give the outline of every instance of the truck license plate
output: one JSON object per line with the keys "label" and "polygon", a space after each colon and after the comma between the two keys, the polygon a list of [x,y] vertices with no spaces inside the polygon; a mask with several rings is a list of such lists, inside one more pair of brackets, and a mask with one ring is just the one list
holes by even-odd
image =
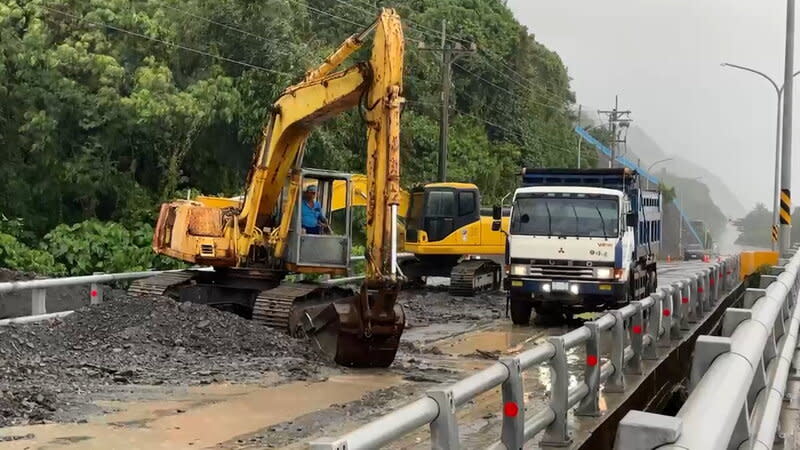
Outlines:
{"label": "truck license plate", "polygon": [[552,285],[552,290],[555,291],[565,291],[569,290],[569,283],[567,282],[553,282]]}

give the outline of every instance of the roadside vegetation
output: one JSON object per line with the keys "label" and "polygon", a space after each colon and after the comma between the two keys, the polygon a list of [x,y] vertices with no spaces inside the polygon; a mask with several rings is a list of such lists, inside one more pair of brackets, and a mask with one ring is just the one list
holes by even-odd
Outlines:
{"label": "roadside vegetation", "polygon": [[[49,274],[72,274],[173,266],[171,262],[153,255],[148,246],[159,202],[189,194],[240,195],[253,150],[274,99],[349,36],[373,20],[381,3],[364,0],[221,0],[111,0],[87,2],[60,0],[0,0],[0,166],[0,212],[4,217],[0,230],[0,266]],[[407,187],[436,178],[441,88],[439,53],[419,48],[422,41],[429,47],[439,46],[442,21],[446,21],[450,45],[476,43],[477,52],[454,63],[449,156],[450,179],[477,182],[487,203],[498,200],[515,187],[521,166],[570,167],[576,159],[574,99],[564,62],[517,22],[505,3],[494,0],[399,0],[387,2],[399,10],[406,24],[407,53],[402,134],[403,182]],[[308,141],[305,166],[363,173],[365,131],[356,110],[321,127]]]}

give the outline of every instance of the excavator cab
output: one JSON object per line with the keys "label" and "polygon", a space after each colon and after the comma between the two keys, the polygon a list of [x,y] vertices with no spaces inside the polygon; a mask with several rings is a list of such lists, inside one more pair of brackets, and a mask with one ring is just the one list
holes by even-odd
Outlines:
{"label": "excavator cab", "polygon": [[[325,274],[348,275],[352,242],[352,214],[351,175],[346,173],[315,169],[302,169],[300,187],[297,202],[298,207],[294,208],[292,222],[288,236],[287,266],[291,271],[301,272],[325,270]],[[327,225],[320,228],[319,233],[311,234],[305,231],[302,225],[303,204],[306,200],[304,194],[309,187],[314,187],[316,194],[315,202],[319,203],[322,215],[327,219]],[[345,199],[335,199],[334,192],[339,186],[344,186]],[[343,205],[334,206],[334,202],[344,200]]]}
{"label": "excavator cab", "polygon": [[480,195],[478,189],[475,185],[464,183],[435,183],[413,190],[411,197],[410,210],[407,224],[406,241],[412,243],[435,242],[444,240],[458,230],[480,220]]}

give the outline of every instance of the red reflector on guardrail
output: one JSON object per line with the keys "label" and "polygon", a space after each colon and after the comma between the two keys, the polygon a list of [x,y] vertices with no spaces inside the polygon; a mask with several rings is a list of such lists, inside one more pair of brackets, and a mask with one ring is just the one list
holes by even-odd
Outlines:
{"label": "red reflector on guardrail", "polygon": [[519,409],[516,403],[514,402],[506,402],[503,409],[504,411],[505,416],[512,417],[516,417],[519,411]]}

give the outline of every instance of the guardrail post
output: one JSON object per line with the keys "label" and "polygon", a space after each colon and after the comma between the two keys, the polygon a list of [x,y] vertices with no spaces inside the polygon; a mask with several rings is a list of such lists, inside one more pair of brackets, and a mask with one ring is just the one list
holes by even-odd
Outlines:
{"label": "guardrail post", "polygon": [[564,343],[564,338],[560,336],[549,337],[548,341],[554,347],[555,351],[553,358],[549,361],[549,365],[551,374],[551,394],[550,407],[553,411],[555,417],[552,423],[546,428],[541,444],[543,446],[565,447],[571,445],[572,440],[567,427],[568,405],[569,375],[566,357],[566,351]]}
{"label": "guardrail post", "polygon": [[681,283],[681,287],[678,293],[680,298],[681,310],[680,325],[679,330],[689,330],[689,318],[691,314],[692,304],[691,306],[690,287],[690,281],[685,281]]}
{"label": "guardrail post", "polygon": [[39,315],[46,314],[46,289],[42,288],[36,288],[31,290],[31,315]]}
{"label": "guardrail post", "polygon": [[777,276],[771,275],[760,275],[759,284],[759,288],[764,289],[768,287],[771,283],[777,280]]}
{"label": "guardrail post", "polygon": [[670,340],[671,340],[672,317],[673,313],[672,309],[673,297],[671,287],[661,289],[663,293],[660,314],[662,317],[662,327],[663,332],[658,341],[658,346],[667,348],[671,346]]}
{"label": "guardrail post", "polygon": [[499,360],[508,370],[509,376],[502,386],[503,414],[503,419],[501,435],[501,441],[505,446],[506,449],[522,449],[524,444],[524,425],[525,421],[524,394],[520,364],[518,359],[514,358],[504,358]]}
{"label": "guardrail post", "polygon": [[723,337],[730,337],[735,329],[744,321],[752,318],[752,311],[749,309],[731,308],[727,308],[724,313],[721,333]]}
{"label": "guardrail post", "polygon": [[600,361],[599,328],[596,322],[592,321],[583,323],[591,331],[591,337],[587,340],[585,345],[586,361],[584,372],[584,381],[588,388],[588,393],[580,402],[576,410],[576,415],[587,416],[600,416],[599,401],[600,375],[601,362]]}
{"label": "guardrail post", "polygon": [[680,436],[682,431],[682,422],[680,418],[644,412],[635,410],[631,410],[619,421],[613,449],[618,450],[643,449],[654,449],[666,444],[674,443]]}
{"label": "guardrail post", "polygon": [[650,296],[653,301],[653,303],[647,311],[647,325],[644,333],[649,337],[649,345],[644,346],[642,356],[644,360],[658,360],[658,341],[660,322],[661,299],[662,295],[658,293],[652,293]]}
{"label": "guardrail post", "polygon": [[748,440],[751,434],[750,421],[747,402],[743,406],[732,434],[729,443],[729,448],[739,448],[741,444]]}
{"label": "guardrail post", "polygon": [[767,386],[767,378],[765,368],[764,360],[762,357],[758,362],[754,370],[754,376],[748,391],[747,401],[747,405],[750,405],[750,409],[754,407],[756,398],[761,391]]}
{"label": "guardrail post", "polygon": [[710,308],[708,302],[709,291],[708,290],[708,271],[703,269],[698,276],[698,299],[700,303],[701,316],[705,315],[705,313],[709,311]]}
{"label": "guardrail post", "polygon": [[682,285],[679,281],[672,284],[672,293],[671,297],[672,301],[672,306],[671,308],[672,312],[670,336],[671,340],[678,340],[681,336],[681,324],[684,320],[683,316],[682,297]]}
{"label": "guardrail post", "polygon": [[767,362],[773,359],[777,354],[777,341],[775,337],[775,332],[774,327],[769,335],[765,344],[762,359]]}
{"label": "guardrail post", "polygon": [[634,301],[630,303],[636,308],[632,319],[630,334],[631,332],[631,346],[633,351],[633,355],[626,368],[626,372],[632,374],[642,374],[643,342],[643,328],[644,324],[643,315],[643,307],[641,301]]}
{"label": "guardrail post", "polygon": [[605,391],[613,393],[618,392],[624,392],[625,388],[625,378],[624,373],[625,363],[624,359],[625,339],[625,320],[622,314],[619,310],[612,310],[608,312],[616,319],[612,329],[611,352],[611,361],[614,368],[614,372],[610,376],[605,385]]}
{"label": "guardrail post", "polygon": [[714,360],[720,355],[730,351],[731,345],[731,339],[727,337],[700,335],[696,341],[690,372],[690,392],[695,388]]}
{"label": "guardrail post", "polygon": [[688,323],[697,323],[702,315],[701,306],[699,299],[697,288],[698,286],[698,278],[696,275],[692,275],[687,286],[689,301],[689,312]]}
{"label": "guardrail post", "polygon": [[743,308],[748,309],[752,308],[752,307],[758,299],[766,295],[766,289],[754,288],[746,288],[743,299]]}
{"label": "guardrail post", "polygon": [[719,293],[717,279],[718,275],[718,269],[716,266],[712,266],[709,275],[709,281],[710,305],[714,305],[719,298]]}
{"label": "guardrail post", "polygon": [[[94,305],[102,303],[103,299],[103,286],[98,283],[91,283],[90,288],[90,304]],[[94,272],[93,275],[98,275],[103,274],[103,272]]]}
{"label": "guardrail post", "polygon": [[426,392],[426,395],[432,399],[437,403],[439,412],[437,417],[430,423],[431,441],[431,445],[432,449],[437,450],[456,449],[460,448],[457,423],[455,413],[455,407],[454,398],[451,390],[444,388],[435,388]]}

